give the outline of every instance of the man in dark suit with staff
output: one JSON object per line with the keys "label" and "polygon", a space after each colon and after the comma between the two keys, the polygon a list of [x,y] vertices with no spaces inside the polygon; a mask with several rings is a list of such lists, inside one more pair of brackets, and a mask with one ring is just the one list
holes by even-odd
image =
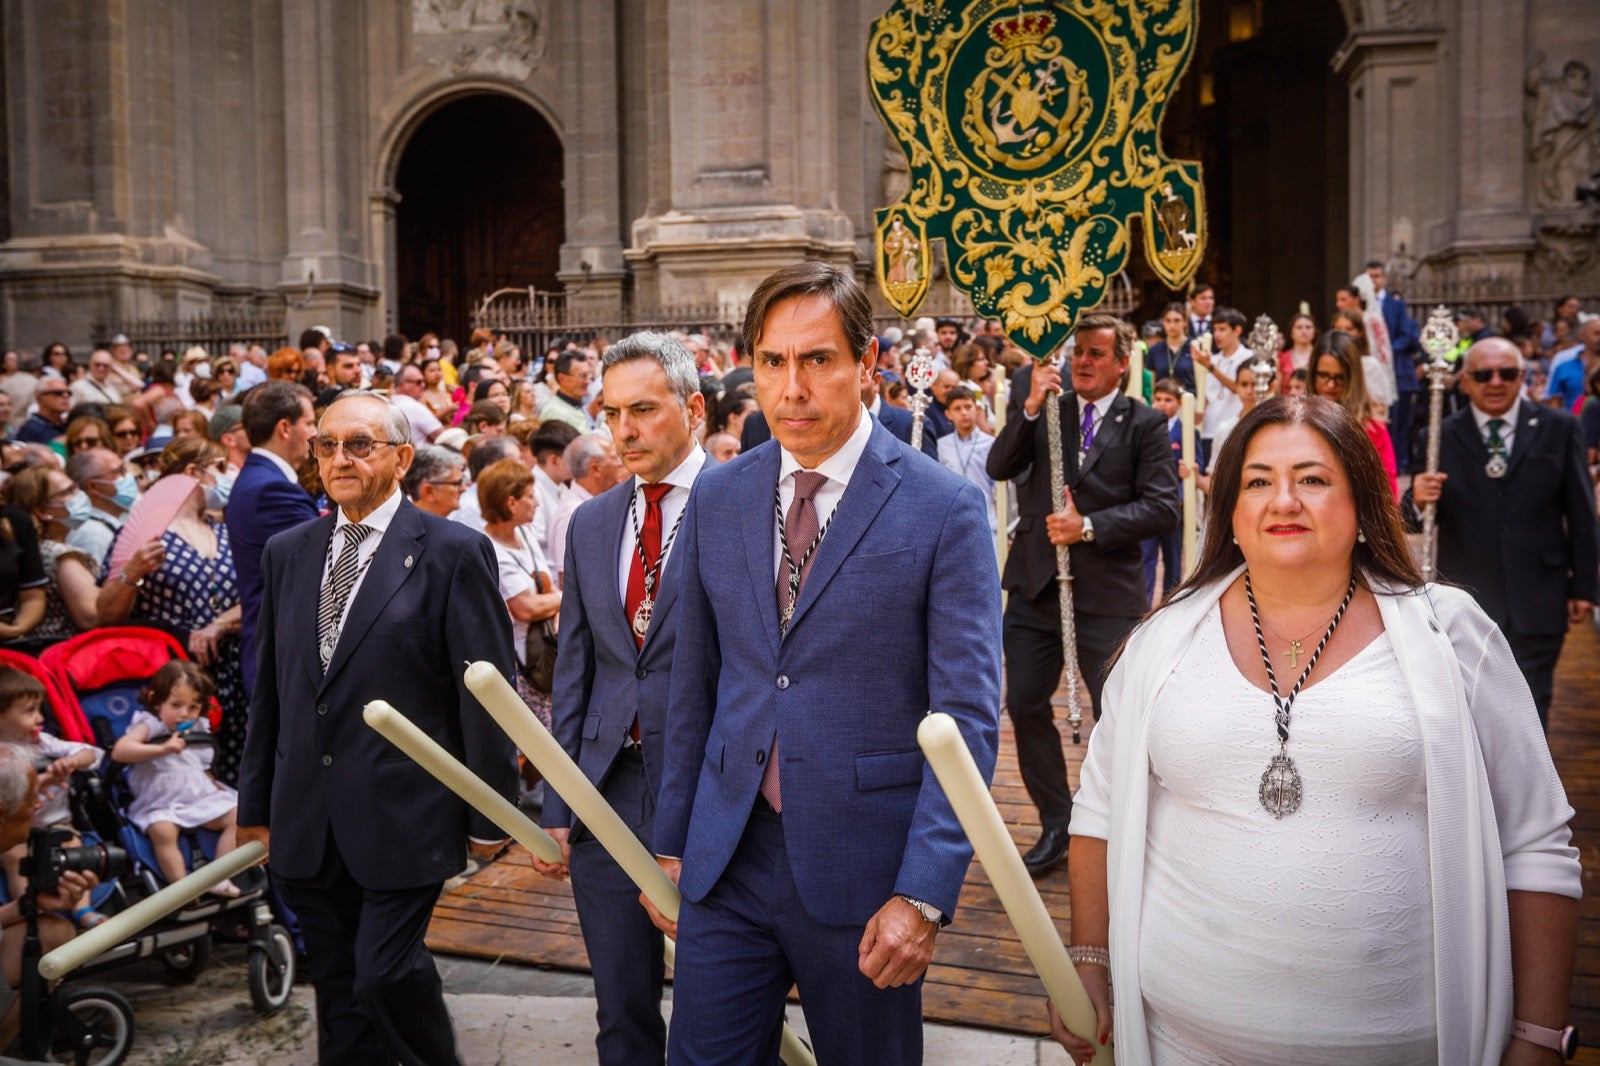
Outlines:
{"label": "man in dark suit with staff", "polygon": [[[552,711],[554,736],[645,845],[650,847],[657,793],[661,783],[668,694],[675,643],[678,582],[673,548],[691,488],[707,460],[693,433],[705,417],[694,358],[667,334],[641,332],[610,346],[602,357],[603,409],[621,460],[635,476],[577,508],[568,527],[561,622]],[[567,851],[568,865],[533,863],[547,877],[569,874],[595,984],[597,1004],[597,1061],[604,1066],[660,1066],[666,1054],[666,1027],[661,1014],[664,973],[663,937],[638,902],[638,888],[599,842],[583,830],[559,795],[549,794],[540,821]]]}
{"label": "man in dark suit with staff", "polygon": [[1010,593],[1005,612],[1006,703],[1013,720],[1021,774],[1041,818],[1042,836],[1023,858],[1031,873],[1045,873],[1066,855],[1072,796],[1050,699],[1061,682],[1064,663],[1055,545],[1069,544],[1078,660],[1097,717],[1107,661],[1147,609],[1140,541],[1171,531],[1181,519],[1181,502],[1165,417],[1119,392],[1133,343],[1133,329],[1111,314],[1089,313],[1078,319],[1071,365],[1071,388],[1059,393],[1067,504],[1057,513],[1051,491],[1046,417],[1057,417],[1049,396],[1062,385],[1058,368],[1037,363],[1020,368],[1013,382],[1006,424],[991,448],[986,469],[995,480],[1017,479],[1019,520],[1001,584]]}
{"label": "man in dark suit with staff", "polygon": [[493,548],[483,535],[416,509],[398,487],[412,459],[408,419],[378,394],[349,389],[334,399],[322,417],[314,444],[323,484],[337,512],[280,534],[268,542],[262,557],[263,600],[259,624],[258,669],[239,784],[239,840],[269,843],[271,868],[303,928],[309,972],[316,987],[320,1061],[328,1066],[453,1066],[460,1062],[438,975],[422,938],[444,881],[462,870],[469,851],[486,862],[504,846],[503,833],[362,721],[368,701],[386,699],[504,796],[516,797],[515,748],[462,683],[464,662],[485,659],[509,675],[515,664]]}
{"label": "man in dark suit with staff", "polygon": [[1546,726],[1553,695],[1553,674],[1568,626],[1589,619],[1597,596],[1597,570],[1600,566],[1593,485],[1589,478],[1580,427],[1571,415],[1532,403],[1521,396],[1525,366],[1519,349],[1507,339],[1492,337],[1475,342],[1466,354],[1459,385],[1470,402],[1441,425],[1439,473],[1415,475],[1411,496],[1417,505],[1437,502],[1438,576],[1465,586],[1503,632],[1531,690],[1542,723]]}

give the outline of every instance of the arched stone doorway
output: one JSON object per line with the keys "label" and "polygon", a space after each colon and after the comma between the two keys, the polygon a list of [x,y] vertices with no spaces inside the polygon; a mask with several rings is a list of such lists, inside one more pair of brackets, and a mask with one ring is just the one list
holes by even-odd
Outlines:
{"label": "arched stone doorway", "polygon": [[562,145],[553,127],[534,109],[521,101],[497,93],[477,93],[446,102],[424,120],[407,141],[395,173],[396,305],[398,329],[414,338],[431,329],[466,343],[473,303],[488,292],[507,286],[561,287],[556,275],[565,232]]}

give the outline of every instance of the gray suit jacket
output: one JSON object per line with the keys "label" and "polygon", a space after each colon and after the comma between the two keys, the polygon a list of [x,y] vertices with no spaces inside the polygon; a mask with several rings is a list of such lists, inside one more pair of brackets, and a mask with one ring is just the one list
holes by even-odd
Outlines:
{"label": "gray suit jacket", "polygon": [[[674,609],[678,596],[679,551],[668,554],[650,626],[642,648],[636,643],[619,586],[619,559],[624,538],[631,538],[628,506],[634,483],[633,478],[580,505],[573,513],[567,535],[559,646],[553,693],[553,733],[592,783],[600,788],[628,737],[633,720],[638,716],[648,783],[653,794],[659,792],[662,775],[662,745],[676,624]],[[570,827],[581,830],[564,800],[548,788],[540,822],[547,828]]]}

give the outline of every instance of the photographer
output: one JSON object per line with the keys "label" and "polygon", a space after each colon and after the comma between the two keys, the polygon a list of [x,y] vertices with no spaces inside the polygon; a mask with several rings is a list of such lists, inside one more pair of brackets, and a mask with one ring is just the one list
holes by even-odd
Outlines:
{"label": "photographer", "polygon": [[[29,754],[14,744],[0,744],[0,851],[26,842],[39,798],[38,778]],[[25,936],[22,911],[17,900],[0,905],[0,961],[5,979],[0,988],[0,1050],[8,1046],[19,1032],[20,1020],[16,991],[21,983],[21,960]],[[76,935],[71,921],[64,916],[77,908],[95,882],[89,875],[68,870],[60,875],[60,884],[52,891],[41,891],[38,896],[40,936],[45,953],[57,948]]]}

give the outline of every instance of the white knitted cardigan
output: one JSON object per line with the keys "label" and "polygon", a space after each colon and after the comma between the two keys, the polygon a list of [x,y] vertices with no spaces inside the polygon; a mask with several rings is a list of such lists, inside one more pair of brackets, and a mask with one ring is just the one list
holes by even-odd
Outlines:
{"label": "white knitted cardigan", "polygon": [[[1507,889],[1581,897],[1581,870],[1568,825],[1573,814],[1549,754],[1528,689],[1499,630],[1462,589],[1431,585],[1419,590],[1383,590],[1376,599],[1421,726],[1427,794],[1440,1064],[1497,1066],[1509,1037],[1513,1004]],[[1103,714],[1091,736],[1070,827],[1072,835],[1107,839],[1112,975],[1118,991],[1115,1018],[1116,1057],[1123,1066],[1138,1066],[1150,1060],[1138,971],[1149,775],[1147,729],[1151,708],[1195,631],[1243,569],[1163,610],[1138,627],[1104,687]]]}

